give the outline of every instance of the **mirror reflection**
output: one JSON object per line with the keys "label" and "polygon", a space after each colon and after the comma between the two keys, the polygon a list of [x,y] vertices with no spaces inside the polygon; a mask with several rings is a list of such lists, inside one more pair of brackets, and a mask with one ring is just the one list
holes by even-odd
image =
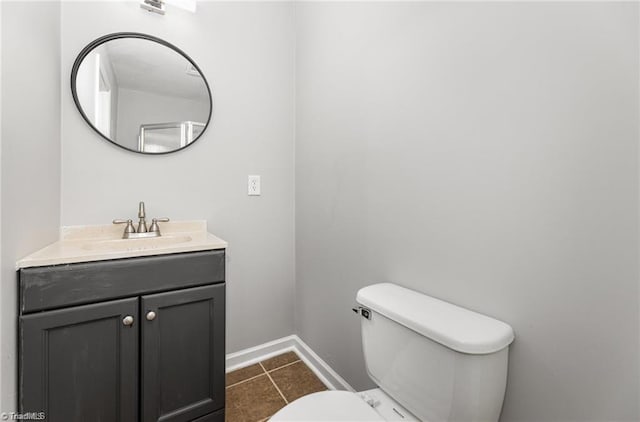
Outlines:
{"label": "mirror reflection", "polygon": [[78,57],[72,75],[72,89],[76,103],[83,116],[92,127],[106,139],[122,147],[133,151],[152,154],[172,152],[190,145],[203,133],[210,119],[212,101],[206,80],[196,65],[183,53],[164,41],[138,34],[114,34],[92,42]]}

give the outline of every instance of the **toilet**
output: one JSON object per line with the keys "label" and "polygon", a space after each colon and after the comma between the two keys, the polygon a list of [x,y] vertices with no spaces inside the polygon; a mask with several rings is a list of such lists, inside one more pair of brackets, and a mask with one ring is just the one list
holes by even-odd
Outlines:
{"label": "toilet", "polygon": [[509,346],[514,339],[513,329],[507,324],[495,319],[391,283],[380,283],[362,288],[357,294],[358,307],[354,309],[360,315],[364,358],[368,374],[378,388],[363,392],[327,391],[308,395],[292,402],[275,414],[270,420],[274,422],[295,421],[385,421],[462,422],[497,422],[500,416],[506,385]]}

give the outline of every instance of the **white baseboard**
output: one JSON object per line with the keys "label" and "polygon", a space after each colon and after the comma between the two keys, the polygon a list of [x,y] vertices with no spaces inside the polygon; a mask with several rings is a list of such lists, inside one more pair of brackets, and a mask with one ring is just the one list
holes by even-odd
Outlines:
{"label": "white baseboard", "polygon": [[226,371],[228,372],[257,363],[258,362],[289,351],[294,351],[300,358],[330,390],[338,390],[355,391],[349,384],[296,335],[292,335],[253,347],[232,353],[226,355]]}

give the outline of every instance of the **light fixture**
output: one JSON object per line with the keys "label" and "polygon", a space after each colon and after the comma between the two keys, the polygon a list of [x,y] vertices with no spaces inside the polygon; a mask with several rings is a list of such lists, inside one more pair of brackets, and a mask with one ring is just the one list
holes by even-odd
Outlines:
{"label": "light fixture", "polygon": [[166,10],[165,3],[194,13],[196,12],[196,0],[141,0],[140,7],[145,10],[163,15],[164,15]]}
{"label": "light fixture", "polygon": [[165,13],[165,6],[163,1],[161,0],[142,0],[140,6],[141,8],[150,12],[159,13],[157,14],[164,15]]}

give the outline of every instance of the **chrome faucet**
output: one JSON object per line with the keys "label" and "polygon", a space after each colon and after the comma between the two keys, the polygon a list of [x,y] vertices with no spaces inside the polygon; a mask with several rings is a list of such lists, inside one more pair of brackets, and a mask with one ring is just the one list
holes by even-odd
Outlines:
{"label": "chrome faucet", "polygon": [[126,224],[122,237],[123,239],[144,238],[157,237],[161,236],[160,230],[158,222],[168,222],[170,218],[153,218],[151,226],[147,228],[145,208],[144,202],[140,202],[139,205],[138,216],[139,220],[138,225],[136,230],[131,219],[126,220],[118,219],[113,220],[113,224]]}
{"label": "chrome faucet", "polygon": [[139,204],[138,216],[139,220],[136,232],[140,233],[144,233],[148,232],[145,217],[146,217],[145,210],[145,206],[144,202],[141,201]]}

